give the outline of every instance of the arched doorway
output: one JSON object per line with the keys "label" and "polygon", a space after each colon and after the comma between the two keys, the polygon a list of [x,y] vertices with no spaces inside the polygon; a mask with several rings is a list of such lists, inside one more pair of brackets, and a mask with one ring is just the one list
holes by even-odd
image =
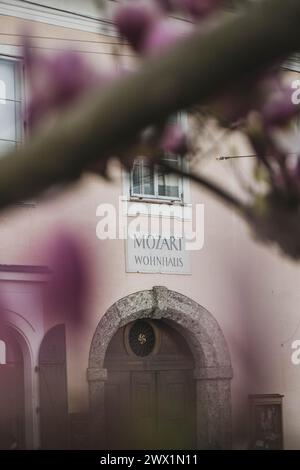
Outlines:
{"label": "arched doorway", "polygon": [[138,319],[120,328],[113,337],[107,349],[104,365],[108,374],[105,390],[105,423],[106,445],[108,449],[152,449],[190,449],[196,446],[195,418],[195,399],[194,358],[185,340],[180,333],[173,328],[170,321],[142,319]]}
{"label": "arched doorway", "polygon": [[24,363],[22,351],[20,346],[13,331],[8,328],[1,328],[0,335],[0,349],[1,353],[0,364],[0,449],[4,450],[25,449],[25,415],[24,392]]}
{"label": "arched doorway", "polygon": [[106,389],[109,384],[109,375],[105,365],[107,365],[106,356],[112,339],[121,328],[139,319],[146,319],[167,324],[181,335],[193,356],[194,366],[193,373],[195,396],[196,443],[195,448],[203,449],[208,448],[226,449],[231,447],[231,398],[230,383],[232,376],[231,362],[226,342],[221,329],[215,319],[208,311],[188,297],[163,287],[154,287],[153,289],[137,292],[117,301],[106,313],[102,318],[97,327],[91,344],[87,376],[89,384],[90,402],[91,444],[92,448],[106,448],[106,405],[105,401]]}

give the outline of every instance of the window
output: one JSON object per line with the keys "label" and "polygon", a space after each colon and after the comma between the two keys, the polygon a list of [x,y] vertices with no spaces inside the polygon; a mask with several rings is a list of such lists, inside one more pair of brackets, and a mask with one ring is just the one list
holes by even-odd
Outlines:
{"label": "window", "polygon": [[[130,177],[130,196],[145,199],[159,199],[171,201],[183,201],[183,177],[174,173],[169,173],[164,170],[164,168],[158,165],[151,165],[147,159],[143,157],[139,157],[134,162]],[[179,155],[166,153],[163,158],[168,165],[180,169],[184,167],[184,159]],[[187,117],[185,113],[179,113],[169,118],[169,123],[176,122],[180,122],[182,126],[187,127]]]}
{"label": "window", "polygon": [[0,57],[0,155],[15,148],[21,141],[22,136],[21,103],[21,71],[20,62],[16,60],[3,58]]}
{"label": "window", "polygon": [[5,365],[6,363],[6,345],[4,341],[2,340],[0,340],[0,365]]}
{"label": "window", "polygon": [[[183,184],[182,177],[179,175],[166,173],[166,171],[158,165],[152,166],[145,158],[141,157],[134,161],[133,168],[131,172],[131,196],[142,198],[150,198],[174,200],[183,200]],[[173,166],[176,168],[181,168],[183,163],[181,156],[170,154],[165,154],[164,159],[169,166]]]}

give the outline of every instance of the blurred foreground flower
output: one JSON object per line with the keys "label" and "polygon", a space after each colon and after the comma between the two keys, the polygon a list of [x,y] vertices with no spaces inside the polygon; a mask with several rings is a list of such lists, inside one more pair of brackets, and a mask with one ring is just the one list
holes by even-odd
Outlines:
{"label": "blurred foreground flower", "polygon": [[[66,50],[50,56],[44,56],[33,52],[30,43],[25,39],[24,53],[27,66],[31,95],[27,111],[28,122],[33,129],[53,113],[60,111],[94,89],[104,90],[111,82],[126,72],[122,70],[112,69],[97,70],[90,65],[83,56]],[[162,127],[160,131],[161,139],[161,147],[157,137],[156,141],[156,152],[159,148],[169,152],[185,153],[184,136],[180,126],[172,126]],[[131,6],[129,5],[125,11],[125,19],[130,23],[130,30],[133,34],[134,42],[145,30],[139,32],[135,29],[139,23],[135,24],[135,20],[140,21],[144,28],[150,31],[152,23],[166,28],[159,23],[155,23],[153,19],[162,14],[157,6],[152,10],[139,7],[136,16],[131,17]],[[107,177],[107,159],[100,159],[88,169]],[[129,168],[136,156],[131,146],[126,156],[126,150],[122,155],[122,163]],[[173,27],[166,26],[171,36],[165,35],[159,36],[159,40],[166,41],[166,46],[172,35]],[[151,41],[151,33],[149,43],[144,45],[150,53],[153,45]],[[121,26],[123,16],[121,15],[119,20]],[[143,132],[137,139],[142,138]]]}
{"label": "blurred foreground flower", "polygon": [[139,2],[128,3],[118,7],[116,13],[114,20],[119,32],[121,36],[125,38],[136,51],[141,51],[144,39],[150,29],[162,17],[162,12],[153,1],[147,2],[143,1]]}
{"label": "blurred foreground flower", "polygon": [[290,87],[283,87],[279,90],[276,90],[272,93],[267,102],[262,109],[262,115],[264,122],[267,126],[283,126],[293,118],[299,114],[300,109],[299,105],[296,105],[292,100],[292,91]]}
{"label": "blurred foreground flower", "polygon": [[182,126],[178,123],[173,123],[167,125],[164,130],[161,138],[160,145],[163,151],[169,153],[178,154],[183,155],[187,153],[188,149],[187,137],[185,132],[183,130]]}
{"label": "blurred foreground flower", "polygon": [[168,17],[166,13],[174,10],[172,1],[168,2],[151,0],[147,2],[140,2],[126,3],[118,7],[115,16],[115,22],[120,35],[126,39],[133,48],[142,55],[152,55],[157,54],[165,50],[168,46],[172,45],[185,36],[193,31],[194,25],[187,22],[178,21],[173,18]]}
{"label": "blurred foreground flower", "polygon": [[[215,106],[211,107],[208,113],[227,129],[239,129],[246,135],[256,154],[254,172],[258,183],[262,182],[263,190],[249,191],[250,199],[248,206],[225,191],[195,175],[194,179],[214,191],[225,200],[240,210],[261,238],[277,242],[284,252],[295,257],[300,257],[300,248],[291,249],[289,236],[284,235],[283,231],[290,226],[297,232],[300,203],[300,167],[299,158],[300,152],[297,147],[294,151],[296,159],[293,164],[285,144],[284,132],[292,125],[299,112],[299,106],[295,106],[291,101],[292,91],[283,86],[280,74],[280,66],[276,64],[237,84],[233,83],[230,89],[223,90]],[[194,31],[203,27],[204,19],[222,5],[222,0],[151,0],[147,2],[134,2],[118,5],[116,12],[116,24],[121,36],[127,40],[134,50],[144,56],[158,54]],[[91,89],[104,87],[117,75],[97,72],[80,56],[67,51],[50,57],[42,57],[32,54],[29,45],[25,49],[32,92],[32,99],[29,110],[30,121],[34,126],[46,114],[64,108]],[[136,142],[130,142],[127,148],[121,149],[118,156],[122,163],[130,169],[135,158],[144,154],[138,151],[145,147],[150,163],[156,164],[164,151],[184,155],[187,151],[186,138],[179,126],[169,126],[167,117],[163,122],[149,124],[150,138],[146,128],[136,136]],[[90,170],[106,176],[109,155],[93,164]],[[194,22],[181,22],[170,17],[177,10],[183,11],[194,18]],[[281,224],[287,216],[287,224]],[[297,146],[300,140],[294,140]]]}
{"label": "blurred foreground flower", "polygon": [[275,243],[285,255],[296,261],[300,259],[300,206],[299,202],[286,200],[277,193],[271,193],[254,208],[250,222],[255,238],[267,243]]}
{"label": "blurred foreground flower", "polygon": [[177,0],[178,3],[181,4],[182,8],[192,15],[194,18],[198,19],[203,18],[209,15],[219,8],[225,0]]}
{"label": "blurred foreground flower", "polygon": [[181,23],[171,18],[167,18],[163,17],[158,21],[154,23],[144,36],[140,46],[140,50],[143,55],[154,55],[160,53],[164,51],[169,47],[173,45],[181,39],[188,35],[193,29],[191,25],[187,23]]}
{"label": "blurred foreground flower", "polygon": [[89,264],[87,258],[84,253],[84,249],[79,239],[67,232],[62,232],[57,234],[45,245],[43,254],[46,259],[46,263],[50,267],[52,274],[50,279],[46,286],[45,299],[48,310],[57,313],[76,325],[80,325],[83,321],[86,304],[89,281]]}
{"label": "blurred foreground flower", "polygon": [[50,56],[46,56],[32,52],[31,45],[25,38],[24,50],[24,54],[28,75],[30,97],[28,106],[26,112],[29,125],[33,128],[46,116],[52,112],[60,110],[72,103],[86,93],[98,88],[107,86],[111,81],[117,77],[117,70],[110,70],[106,69],[100,72],[89,63],[84,56],[74,52],[66,50]]}

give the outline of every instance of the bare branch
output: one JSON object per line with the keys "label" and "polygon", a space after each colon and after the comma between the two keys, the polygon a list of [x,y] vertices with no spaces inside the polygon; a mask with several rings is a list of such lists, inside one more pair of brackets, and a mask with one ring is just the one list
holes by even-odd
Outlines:
{"label": "bare branch", "polygon": [[204,176],[178,169],[168,164],[162,159],[159,164],[168,172],[177,174],[189,179],[195,182],[205,188],[215,196],[232,208],[238,211],[240,215],[244,215],[248,214],[248,208],[238,199],[226,190],[217,184],[205,177]]}
{"label": "bare branch", "polygon": [[140,70],[117,82],[103,92],[88,97],[76,107],[70,109],[58,119],[56,124],[41,133],[17,151],[6,156],[0,160],[0,208],[31,197],[54,184],[74,179],[98,160],[106,160],[134,142],[140,131],[147,126],[164,119],[171,114],[198,103],[204,103],[212,97],[263,67],[297,50],[300,46],[299,20],[300,16],[300,0],[266,0],[253,5],[237,16],[225,15],[223,19],[204,33],[201,29],[162,56],[145,61]]}

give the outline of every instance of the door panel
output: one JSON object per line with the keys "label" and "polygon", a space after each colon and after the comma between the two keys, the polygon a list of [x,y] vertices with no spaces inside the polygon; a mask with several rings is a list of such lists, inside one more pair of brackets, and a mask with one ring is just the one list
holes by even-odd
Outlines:
{"label": "door panel", "polygon": [[158,393],[158,444],[164,448],[181,449],[194,448],[195,422],[194,411],[194,391],[192,371],[179,371],[173,370],[171,371],[162,371],[157,373]]}
{"label": "door panel", "polygon": [[40,400],[40,415],[41,449],[66,449],[68,446],[68,423],[67,390],[66,367],[66,356],[65,329],[64,325],[58,325],[50,330],[44,338],[40,349],[39,360]]}
{"label": "door panel", "polygon": [[156,410],[156,381],[155,372],[133,372],[131,375],[131,407],[132,429],[129,431],[132,436],[132,444],[136,449],[143,448],[155,448],[156,442],[157,415]]}
{"label": "door panel", "polygon": [[129,442],[129,436],[127,431],[128,425],[130,422],[130,376],[129,372],[121,372],[109,371],[108,376],[108,380],[105,386],[105,405],[106,427],[106,433],[104,447],[111,449],[124,449],[128,448]]}

